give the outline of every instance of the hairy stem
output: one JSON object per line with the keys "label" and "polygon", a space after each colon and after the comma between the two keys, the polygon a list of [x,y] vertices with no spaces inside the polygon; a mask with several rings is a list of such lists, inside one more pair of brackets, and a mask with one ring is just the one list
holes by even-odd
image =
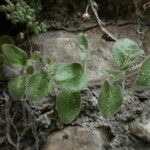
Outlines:
{"label": "hairy stem", "polygon": [[[133,74],[137,73],[137,72],[140,68],[142,66],[142,62],[141,64],[139,64],[130,68],[129,68],[125,70],[125,76],[124,76],[120,78],[116,79],[116,81],[118,81],[122,79],[126,78],[133,75]],[[90,86],[100,85],[103,84],[104,81],[108,79],[107,78],[105,75],[103,75],[98,78],[96,77],[92,79],[91,80],[89,83]]]}

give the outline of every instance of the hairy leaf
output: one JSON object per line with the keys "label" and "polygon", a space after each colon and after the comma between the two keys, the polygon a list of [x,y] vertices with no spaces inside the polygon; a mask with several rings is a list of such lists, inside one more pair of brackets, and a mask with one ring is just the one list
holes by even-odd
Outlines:
{"label": "hairy leaf", "polygon": [[123,93],[121,88],[118,84],[114,83],[111,83],[107,81],[104,82],[106,83],[104,83],[100,92],[100,94],[98,100],[98,105],[101,112],[103,116],[104,117],[106,118],[110,116],[117,111],[120,107],[122,103],[123,99]]}
{"label": "hairy leaf", "polygon": [[33,74],[34,72],[34,70],[33,66],[28,66],[26,70],[27,74]]}
{"label": "hairy leaf", "polygon": [[1,36],[0,39],[0,51],[1,49],[3,44],[9,43],[13,44],[14,42],[10,36],[3,35],[5,36]]}
{"label": "hairy leaf", "polygon": [[27,55],[23,50],[16,46],[9,44],[4,44],[2,47],[3,53],[6,59],[6,62],[13,66],[13,67],[20,68],[24,66],[26,64],[27,60]]}
{"label": "hairy leaf", "polygon": [[62,122],[66,124],[71,123],[78,115],[80,111],[81,107],[81,97],[79,92],[74,93],[72,92],[66,91],[62,91],[58,96],[57,98],[56,105],[59,117]]}
{"label": "hairy leaf", "polygon": [[77,44],[80,46],[82,46],[86,49],[88,49],[88,41],[85,35],[84,34],[80,34],[77,40]]}
{"label": "hairy leaf", "polygon": [[145,52],[141,49],[140,49],[137,43],[131,40],[127,39],[120,39],[122,40],[118,40],[117,43],[116,41],[113,47],[113,57],[116,63],[121,69],[125,69],[126,68],[134,61],[136,57],[143,54]]}
{"label": "hairy leaf", "polygon": [[81,65],[77,63],[71,63],[69,64],[60,64],[57,68],[56,72],[55,79],[57,83],[58,84],[63,88],[67,90],[75,91],[79,91],[83,89],[83,87],[84,89],[87,83],[87,79],[84,73],[84,71]]}
{"label": "hairy leaf", "polygon": [[84,34],[80,34],[79,38],[77,40],[77,45],[79,48],[79,52],[78,52],[80,59],[84,61],[85,59],[86,61],[86,58],[90,55],[90,51],[88,47],[88,41],[85,35]]}
{"label": "hairy leaf", "polygon": [[26,90],[26,96],[31,100],[38,100],[43,97],[48,95],[49,94],[51,89],[50,88],[50,81],[47,77],[47,74],[45,73],[36,73],[32,75],[29,80],[28,83]]}
{"label": "hairy leaf", "polygon": [[49,56],[45,55],[43,58],[43,61],[44,65],[49,65],[53,62],[52,61]]}
{"label": "hairy leaf", "polygon": [[38,51],[34,51],[32,55],[32,59],[36,61],[38,61],[39,60],[41,56],[40,57],[40,52]]}
{"label": "hairy leaf", "polygon": [[137,76],[136,83],[139,85],[146,86],[150,86],[150,55],[144,62],[142,65],[142,67],[140,69],[138,73],[138,78]]}
{"label": "hairy leaf", "polygon": [[19,100],[22,98],[25,92],[26,82],[26,78],[27,77],[23,76],[19,75],[21,76],[17,76],[11,79],[8,84],[8,89],[10,94],[14,99]]}

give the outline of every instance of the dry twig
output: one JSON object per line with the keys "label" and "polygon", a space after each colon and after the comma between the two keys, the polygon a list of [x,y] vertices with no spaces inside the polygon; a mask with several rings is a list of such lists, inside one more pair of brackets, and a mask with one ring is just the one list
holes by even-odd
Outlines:
{"label": "dry twig", "polygon": [[102,22],[98,15],[97,9],[94,7],[94,1],[93,0],[89,0],[89,3],[93,12],[100,27],[100,28],[102,31],[104,33],[108,36],[114,41],[117,41],[117,38],[115,37],[108,31],[103,27],[103,26],[106,24]]}

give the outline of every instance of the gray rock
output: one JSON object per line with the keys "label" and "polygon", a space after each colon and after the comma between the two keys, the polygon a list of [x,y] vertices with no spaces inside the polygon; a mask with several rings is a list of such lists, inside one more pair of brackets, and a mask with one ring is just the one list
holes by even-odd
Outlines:
{"label": "gray rock", "polygon": [[[78,55],[78,49],[76,46],[75,42],[80,32],[73,32],[73,33],[65,31],[51,31],[33,37],[31,41],[33,49],[41,51],[42,55],[49,55],[52,59],[53,61],[58,62],[80,62]],[[113,62],[112,55],[112,48],[113,42],[104,39],[103,34],[98,27],[91,29],[83,32],[87,35],[87,36],[89,43],[89,47],[91,51],[91,55],[87,60],[87,74],[90,82],[94,84],[100,84],[99,79],[100,79],[102,75],[102,71],[105,69],[112,68],[115,66]],[[126,25],[118,26],[110,25],[106,27],[108,31],[112,33],[115,37],[119,39],[124,38],[129,38],[139,43],[140,44],[141,43],[140,38],[137,38],[137,26],[135,25]],[[150,30],[149,28],[146,28],[145,37],[148,37],[143,41],[145,49],[147,50],[145,50],[149,55],[150,51],[150,48],[149,43],[146,39],[148,39]]]}
{"label": "gray rock", "polygon": [[150,142],[150,120],[146,121],[148,122],[142,123],[141,123],[137,121],[133,122],[130,127],[130,132],[135,136],[146,141]]}
{"label": "gray rock", "polygon": [[[73,33],[62,31],[52,31],[54,32],[49,32],[41,34],[32,38],[32,43],[33,47],[37,50],[37,49],[41,51],[42,55],[49,55],[52,59],[53,61],[58,62],[80,62],[78,54],[78,48],[76,47],[76,43],[75,43],[79,34],[80,33]],[[101,71],[106,68],[112,67],[112,65],[111,60],[112,62],[111,52],[112,42],[107,42],[102,38],[102,34],[97,27],[93,29],[85,32],[87,36],[89,43],[89,48],[92,50],[91,55],[92,56],[87,59],[87,74],[89,78],[90,82],[91,81],[95,80],[102,75]]]}
{"label": "gray rock", "polygon": [[99,131],[101,130],[92,130],[87,128],[75,127],[68,127],[60,131],[53,133],[55,134],[50,135],[45,146],[44,150],[80,150],[102,150],[103,146],[103,145],[106,141],[105,135],[103,134],[104,133]]}

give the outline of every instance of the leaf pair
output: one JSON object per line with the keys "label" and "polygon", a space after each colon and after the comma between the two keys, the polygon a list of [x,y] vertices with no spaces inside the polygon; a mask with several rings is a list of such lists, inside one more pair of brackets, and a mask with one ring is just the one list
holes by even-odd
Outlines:
{"label": "leaf pair", "polygon": [[[120,107],[122,103],[123,99],[123,93],[122,89],[117,83],[108,81],[105,81],[103,85],[99,96],[98,101],[99,108],[103,116],[106,118],[110,116],[117,111]],[[145,52],[141,49],[140,49],[138,45],[134,41],[127,39],[122,39],[124,40],[119,40],[114,44],[113,49],[113,56],[117,65],[121,68],[119,69],[126,69],[134,61],[136,57],[143,54]],[[138,76],[136,80],[136,84],[144,86],[150,86],[150,55],[143,63],[141,68],[139,69]],[[120,70],[105,70],[104,74],[113,79],[119,78],[125,76],[125,72]]]}
{"label": "leaf pair", "polygon": [[67,124],[71,122],[76,118],[80,111],[81,107],[81,99],[79,91],[80,91],[85,87],[87,83],[87,79],[85,76],[84,71],[81,65],[77,63],[72,63],[68,64],[60,64],[57,69],[55,79],[57,84],[60,85],[63,90],[61,92],[58,96],[57,98],[56,105],[59,117],[63,123]]}
{"label": "leaf pair", "polygon": [[134,61],[137,56],[144,54],[144,51],[141,49],[139,47],[137,43],[131,40],[127,39],[122,39],[120,40],[119,40],[116,42],[115,43],[113,46],[113,57],[116,63],[120,68],[121,69],[125,69]]}

